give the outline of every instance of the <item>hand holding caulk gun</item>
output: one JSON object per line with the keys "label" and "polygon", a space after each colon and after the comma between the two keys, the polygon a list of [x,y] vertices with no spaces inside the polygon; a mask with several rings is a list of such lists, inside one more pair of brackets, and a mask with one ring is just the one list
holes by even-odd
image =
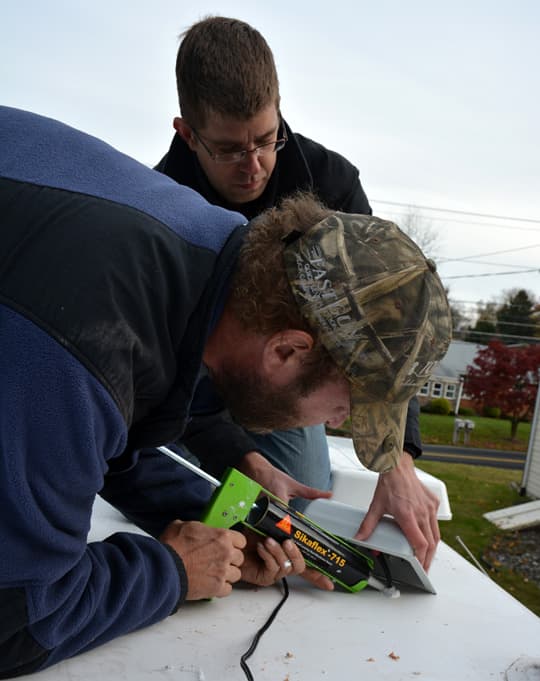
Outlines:
{"label": "hand holding caulk gun", "polygon": [[[290,539],[282,544],[269,537],[264,540],[233,530],[208,527],[201,528],[200,523],[175,521],[167,527],[159,539],[169,545],[182,557],[186,571],[189,576],[187,600],[198,600],[207,598],[228,596],[231,592],[233,584],[241,580],[261,586],[268,586],[281,578],[305,572],[305,563],[299,550]],[[312,571],[314,581],[321,589],[323,580],[329,589],[333,588],[331,581],[316,571]],[[309,570],[305,577],[309,579]]]}
{"label": "hand holding caulk gun", "polygon": [[[222,483],[184,459],[167,447],[158,447],[159,451],[212,484],[216,489],[203,517],[204,523],[213,527],[231,528],[243,523],[244,527],[264,537],[264,544],[251,534],[242,543],[242,535],[234,531],[232,551],[227,553],[228,543],[224,541],[220,545],[221,561],[219,565],[222,585],[214,596],[228,595],[232,588],[231,583],[240,579],[260,585],[269,585],[281,577],[302,573],[305,578],[320,588],[332,590],[335,582],[350,592],[358,591],[369,585],[392,596],[398,596],[399,592],[393,587],[384,556],[359,549],[319,527],[302,514],[293,510],[258,484],[235,469],[229,469]],[[179,546],[175,530],[182,531],[184,525],[176,520],[160,538],[181,553],[187,547],[182,540]],[[386,585],[374,576],[374,559],[380,560],[387,579]],[[249,544],[247,558],[242,569],[243,558],[240,550]],[[200,548],[203,552],[209,549],[204,543]],[[198,532],[194,537],[195,544],[200,540]],[[187,597],[200,598],[205,596],[192,594]],[[224,535],[216,533],[217,538],[224,540]],[[184,557],[184,565],[190,562]],[[228,577],[223,571],[225,565]]]}
{"label": "hand holding caulk gun", "polygon": [[[182,558],[186,572],[189,576],[187,600],[229,596],[235,582],[241,580],[261,586],[268,586],[284,577],[299,574],[319,588],[330,590],[334,588],[333,582],[319,570],[307,568],[301,550],[285,533],[279,542],[271,536],[264,536],[251,531],[246,526],[242,532],[228,528],[239,525],[240,517],[219,510],[214,510],[214,517],[209,520],[207,511],[207,523],[173,521],[160,536],[161,541],[171,546]],[[249,501],[239,498],[237,502],[242,519],[246,518],[250,503],[256,511],[254,500],[259,494],[261,487],[238,472],[234,471],[239,480],[245,479],[243,489],[249,490]],[[219,481],[184,459],[167,447],[160,447],[159,451],[212,484],[216,489],[222,486]]]}

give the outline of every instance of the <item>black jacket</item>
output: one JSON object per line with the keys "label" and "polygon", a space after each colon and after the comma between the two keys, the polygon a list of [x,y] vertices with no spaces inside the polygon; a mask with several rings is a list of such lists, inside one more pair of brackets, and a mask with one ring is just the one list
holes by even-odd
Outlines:
{"label": "black jacket", "polygon": [[[329,208],[349,213],[372,214],[372,210],[360,181],[358,169],[341,155],[293,131],[284,120],[288,142],[278,154],[275,168],[264,192],[258,200],[241,205],[241,212],[250,220],[265,210],[278,204],[280,200],[300,190],[310,190]],[[196,190],[212,203],[227,208],[232,208],[211,186],[194,153],[189,148],[179,135],[175,135],[168,152],[155,168],[180,183]],[[221,450],[224,434],[219,423],[221,417],[215,411],[208,416],[201,415],[192,419],[186,434],[188,447],[197,454],[206,467],[218,475],[221,471],[215,452]],[[415,457],[421,455],[421,441],[418,422],[419,406],[417,399],[413,398],[409,405],[406,428],[404,449]],[[229,421],[226,426],[228,438],[234,437],[237,458],[255,448],[251,440]]]}

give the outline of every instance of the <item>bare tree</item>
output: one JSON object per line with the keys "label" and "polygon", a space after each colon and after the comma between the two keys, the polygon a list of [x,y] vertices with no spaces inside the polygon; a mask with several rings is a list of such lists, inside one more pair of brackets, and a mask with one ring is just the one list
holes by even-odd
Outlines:
{"label": "bare tree", "polygon": [[463,331],[467,331],[471,321],[466,309],[463,304],[450,300],[450,292],[448,287],[445,287],[445,291],[449,301],[452,319],[452,327],[454,338],[460,337]]}
{"label": "bare tree", "polygon": [[414,206],[410,206],[407,213],[400,218],[399,225],[402,230],[414,241],[415,241],[425,254],[429,257],[435,260],[441,248],[442,244],[441,234],[432,226],[431,221],[422,216],[421,211]]}

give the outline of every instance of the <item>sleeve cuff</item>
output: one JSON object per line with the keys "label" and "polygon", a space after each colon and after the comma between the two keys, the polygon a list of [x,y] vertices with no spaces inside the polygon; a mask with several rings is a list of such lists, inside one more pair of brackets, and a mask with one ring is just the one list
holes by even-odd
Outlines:
{"label": "sleeve cuff", "polygon": [[172,615],[176,613],[180,607],[186,600],[188,588],[188,580],[184,564],[179,555],[167,544],[163,543],[162,545],[166,548],[172,557],[179,575],[180,587],[180,596],[178,601],[173,610],[170,614]]}
{"label": "sleeve cuff", "polygon": [[416,459],[422,455],[422,449],[414,444],[409,442],[405,442],[407,443],[404,443],[403,450],[413,457],[413,459]]}

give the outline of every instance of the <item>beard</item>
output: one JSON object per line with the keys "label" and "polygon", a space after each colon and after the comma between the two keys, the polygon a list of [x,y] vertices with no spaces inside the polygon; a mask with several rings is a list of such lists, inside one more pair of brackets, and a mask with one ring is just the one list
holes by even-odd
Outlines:
{"label": "beard", "polygon": [[255,371],[237,366],[226,365],[211,374],[212,382],[236,422],[250,431],[263,434],[276,430],[286,430],[302,426],[298,400],[310,392],[321,380],[311,381],[305,374],[284,386],[276,387],[268,380],[258,375]]}

